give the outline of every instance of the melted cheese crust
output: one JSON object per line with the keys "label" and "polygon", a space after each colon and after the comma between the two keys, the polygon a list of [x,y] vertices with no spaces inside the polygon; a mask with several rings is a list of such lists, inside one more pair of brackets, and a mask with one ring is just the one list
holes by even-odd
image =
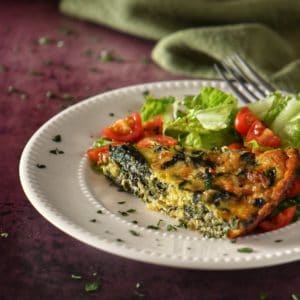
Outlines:
{"label": "melted cheese crust", "polygon": [[[295,177],[295,170],[299,162],[298,151],[294,148],[270,150],[257,155],[243,151],[230,151],[230,150],[201,152],[200,157],[195,154],[182,151],[183,155],[178,155],[179,151],[174,148],[166,148],[158,152],[151,148],[141,150],[156,177],[174,187],[173,194],[166,197],[164,202],[169,206],[181,207],[192,204],[190,198],[182,196],[178,198],[178,190],[183,190],[201,194],[201,200],[207,209],[220,219],[224,221],[233,223],[235,219],[240,221],[237,228],[228,231],[228,235],[232,238],[252,231],[262,219],[269,215],[284,197]],[[161,203],[153,203],[148,207],[160,210]],[[197,228],[197,224],[189,221],[190,227]],[[181,213],[177,218],[184,218]],[[209,186],[206,184],[209,179]]]}

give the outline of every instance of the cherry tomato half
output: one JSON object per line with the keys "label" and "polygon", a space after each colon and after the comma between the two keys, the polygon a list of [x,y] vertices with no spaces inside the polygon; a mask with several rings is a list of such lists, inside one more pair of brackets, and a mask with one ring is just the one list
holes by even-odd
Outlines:
{"label": "cherry tomato half", "polygon": [[109,145],[105,145],[97,148],[92,148],[88,150],[87,151],[88,158],[92,161],[97,163],[101,163],[105,162],[108,158],[109,154]]}
{"label": "cherry tomato half", "polygon": [[153,119],[143,124],[144,136],[150,136],[157,135],[161,135],[163,130],[163,120],[161,116],[159,115]]}
{"label": "cherry tomato half", "polygon": [[260,146],[265,147],[270,147],[275,148],[280,146],[281,145],[281,141],[279,137],[273,133],[273,131],[265,126],[261,121],[257,120],[252,123],[252,124],[248,131],[247,135],[246,136],[246,142],[251,142],[249,141],[255,140]]}
{"label": "cherry tomato half", "polygon": [[252,113],[252,111],[247,107],[242,107],[239,111],[236,116],[234,125],[237,132],[244,136],[248,133],[249,129],[253,123],[254,122],[259,119]]}
{"label": "cherry tomato half", "polygon": [[275,230],[286,226],[290,224],[294,217],[296,212],[297,208],[296,206],[291,206],[279,213],[275,216],[271,218],[268,218],[261,222],[258,226],[265,232]]}
{"label": "cherry tomato half", "polygon": [[154,136],[142,138],[136,145],[138,148],[145,148],[155,145],[153,144],[158,144],[164,146],[174,146],[177,144],[177,140],[169,136],[163,135],[156,135]]}
{"label": "cherry tomato half", "polygon": [[114,141],[129,142],[133,142],[139,140],[143,135],[143,130],[141,118],[140,114],[137,112],[135,112],[130,115],[122,119],[118,120],[113,124],[109,127],[104,128],[102,132],[101,131],[101,136],[110,139]]}

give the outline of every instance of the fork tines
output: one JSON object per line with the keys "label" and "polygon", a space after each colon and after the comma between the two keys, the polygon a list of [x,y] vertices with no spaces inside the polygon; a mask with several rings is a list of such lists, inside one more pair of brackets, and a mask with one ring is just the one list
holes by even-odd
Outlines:
{"label": "fork tines", "polygon": [[[221,77],[227,83],[229,87],[236,96],[241,100],[248,103],[258,100],[266,96],[271,92],[277,90],[263,78],[243,59],[236,53],[232,56],[227,58],[226,60],[214,65],[215,69]],[[239,88],[236,84],[235,81],[241,86]]]}

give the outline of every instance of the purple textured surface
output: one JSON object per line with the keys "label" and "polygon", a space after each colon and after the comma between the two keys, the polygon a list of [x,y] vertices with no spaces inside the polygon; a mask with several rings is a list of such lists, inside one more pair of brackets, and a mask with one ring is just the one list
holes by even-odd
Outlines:
{"label": "purple textured surface", "polygon": [[[163,71],[153,64],[145,62],[149,57],[153,42],[142,40],[95,25],[70,19],[59,14],[56,1],[1,1],[0,8],[0,134],[1,139],[0,186],[1,191],[0,210],[0,286],[0,299],[175,299],[259,299],[262,293],[268,294],[268,299],[291,299],[291,295],[300,293],[300,262],[267,268],[241,271],[194,271],[168,268],[136,262],[108,254],[90,247],[66,235],[45,220],[31,205],[24,195],[18,179],[18,163],[23,148],[30,136],[46,121],[65,107],[95,94],[119,87],[146,82],[174,79],[178,78]],[[112,51],[116,57],[122,58],[122,62],[102,62],[96,57],[103,50]],[[89,293],[85,291],[85,284],[93,280],[100,282],[97,292]],[[48,37],[52,39],[51,43],[44,45],[38,43],[39,37]],[[73,279],[71,274],[82,275],[81,279]],[[136,288],[138,281],[142,287]],[[7,237],[2,233],[8,233]]]}

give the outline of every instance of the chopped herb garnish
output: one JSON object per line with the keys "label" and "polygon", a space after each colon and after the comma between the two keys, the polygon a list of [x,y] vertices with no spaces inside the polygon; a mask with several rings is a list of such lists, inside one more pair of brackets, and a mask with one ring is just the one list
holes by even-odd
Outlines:
{"label": "chopped herb garnish", "polygon": [[133,294],[134,296],[140,298],[144,298],[145,296],[145,294],[139,291],[135,290]]}
{"label": "chopped herb garnish", "polygon": [[78,280],[82,279],[82,276],[81,275],[71,274],[71,278],[74,279]]}
{"label": "chopped herb garnish", "polygon": [[0,232],[0,237],[3,238],[7,238],[8,237],[8,233],[6,232],[2,232],[1,234]]}
{"label": "chopped herb garnish", "polygon": [[283,241],[282,239],[278,239],[273,242],[278,243],[279,243]]}
{"label": "chopped herb garnish", "polygon": [[51,91],[47,91],[46,93],[46,97],[49,99],[54,99],[58,97],[56,94]]}
{"label": "chopped herb garnish", "polygon": [[98,215],[99,214],[103,214],[102,210],[97,210]]}
{"label": "chopped herb garnish", "polygon": [[234,244],[238,241],[235,239],[231,239],[230,242]]}
{"label": "chopped herb garnish", "polygon": [[38,40],[38,44],[40,45],[44,45],[49,44],[54,42],[55,41],[51,38],[47,37],[40,37]]}
{"label": "chopped herb garnish", "polygon": [[124,211],[117,211],[123,216],[128,216],[128,213]]}
{"label": "chopped herb garnish", "polygon": [[241,253],[252,253],[254,250],[252,248],[248,247],[244,247],[242,248],[238,248],[237,251]]}
{"label": "chopped herb garnish", "polygon": [[170,224],[168,224],[167,227],[167,231],[177,231],[177,228],[174,226]]}
{"label": "chopped herb garnish", "polygon": [[122,204],[126,203],[126,201],[119,201],[118,204]]}
{"label": "chopped herb garnish", "polygon": [[142,286],[138,281],[136,284],[136,289],[133,293],[134,296],[138,298],[143,298],[145,296],[145,292],[141,291],[142,287]]}
{"label": "chopped herb garnish", "polygon": [[149,225],[148,224],[147,229],[159,230],[161,229],[157,226],[153,225]]}
{"label": "chopped herb garnish", "polygon": [[210,178],[206,178],[203,180],[204,184],[204,188],[207,190],[211,188],[212,186],[212,179]]}
{"label": "chopped herb garnish", "polygon": [[98,57],[98,59],[102,62],[109,62],[114,61],[121,62],[122,60],[122,59],[118,57],[118,58],[114,56],[112,52],[107,50],[102,50]]}
{"label": "chopped herb garnish", "polygon": [[182,220],[180,218],[179,223],[178,225],[175,225],[179,228],[185,228],[186,230],[187,226],[186,223]]}
{"label": "chopped herb garnish", "polygon": [[7,90],[9,95],[10,94],[18,94],[23,92],[21,91],[15,87],[11,85],[7,87],[9,88]]}
{"label": "chopped herb garnish", "polygon": [[36,164],[36,167],[42,169],[46,168],[46,165],[42,164]]}
{"label": "chopped herb garnish", "polygon": [[97,291],[99,287],[99,283],[96,281],[91,281],[93,282],[89,282],[85,284],[85,291],[88,292],[93,292]]}
{"label": "chopped herb garnish", "polygon": [[91,219],[90,222],[95,223],[96,221],[96,219]]}
{"label": "chopped herb garnish", "polygon": [[150,94],[149,90],[145,90],[145,92],[144,90],[142,94],[145,96],[149,95]]}
{"label": "chopped herb garnish", "polygon": [[59,154],[64,154],[64,151],[60,150],[57,148],[54,149],[49,151],[49,153],[56,155]]}
{"label": "chopped herb garnish", "polygon": [[52,141],[57,142],[61,142],[62,140],[62,138],[60,134],[57,135],[52,138]]}
{"label": "chopped herb garnish", "polygon": [[133,220],[132,223],[134,224],[138,224],[138,221],[137,220]]}
{"label": "chopped herb garnish", "polygon": [[137,211],[134,209],[129,209],[128,208],[127,213],[133,213]]}
{"label": "chopped herb garnish", "polygon": [[129,230],[130,233],[135,236],[139,236],[141,235],[137,232],[133,230]]}
{"label": "chopped herb garnish", "polygon": [[69,94],[65,93],[61,96],[61,99],[69,101],[75,100],[75,97]]}
{"label": "chopped herb garnish", "polygon": [[109,116],[113,117],[115,114],[111,112],[110,111]]}
{"label": "chopped herb garnish", "polygon": [[125,241],[119,238],[117,238],[116,241],[119,242],[123,243]]}
{"label": "chopped herb garnish", "polygon": [[114,57],[110,51],[105,50],[101,51],[101,52],[98,58],[99,58],[100,61],[105,62],[113,61],[114,59]]}
{"label": "chopped herb garnish", "polygon": [[63,34],[67,36],[76,35],[77,35],[77,32],[74,30],[70,28],[63,26],[59,28],[59,31]]}
{"label": "chopped herb garnish", "polygon": [[157,227],[161,227],[160,226],[163,221],[162,219],[159,219],[156,225]]}

